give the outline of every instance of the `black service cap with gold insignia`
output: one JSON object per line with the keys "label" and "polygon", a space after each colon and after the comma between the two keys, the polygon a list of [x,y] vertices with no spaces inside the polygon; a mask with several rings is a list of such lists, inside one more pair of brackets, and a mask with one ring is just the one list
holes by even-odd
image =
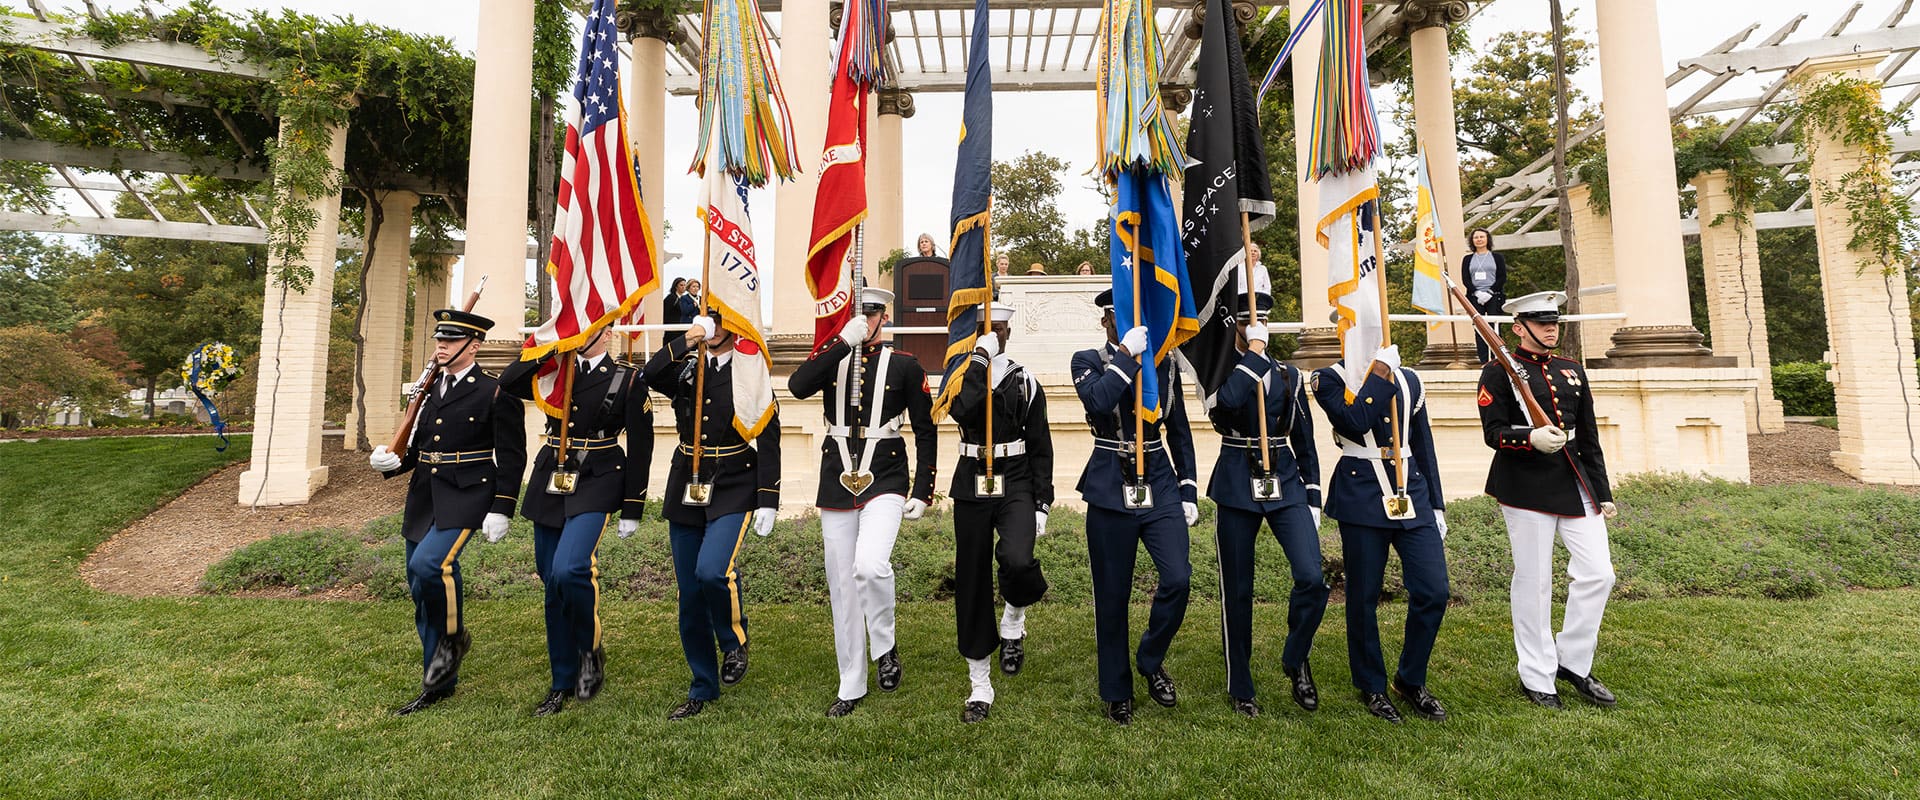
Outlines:
{"label": "black service cap with gold insignia", "polygon": [[437,310],[432,314],[436,322],[433,338],[440,339],[482,338],[495,324],[492,320],[471,312],[450,308]]}

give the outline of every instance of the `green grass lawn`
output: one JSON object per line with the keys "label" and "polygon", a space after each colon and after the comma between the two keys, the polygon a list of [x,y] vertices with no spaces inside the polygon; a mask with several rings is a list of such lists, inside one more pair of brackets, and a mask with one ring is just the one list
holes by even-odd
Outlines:
{"label": "green grass lawn", "polygon": [[[1034,612],[1026,673],[996,680],[1001,695],[988,724],[964,727],[956,719],[966,688],[948,603],[904,603],[899,628],[907,682],[896,695],[875,694],[849,719],[822,718],[835,688],[828,610],[820,604],[749,605],[755,643],[753,672],[698,719],[668,725],[663,714],[684,695],[686,677],[668,603],[614,602],[603,610],[610,656],[608,689],[601,699],[542,721],[525,716],[547,685],[537,599],[478,601],[467,610],[476,641],[459,695],[428,713],[401,720],[386,713],[417,688],[417,652],[407,603],[273,601],[218,597],[142,600],[99,594],[75,578],[75,566],[94,544],[226,461],[201,438],[0,444],[0,794],[9,797],[371,797],[902,796],[1803,797],[1919,797],[1920,590],[1850,591],[1800,601],[1699,597],[1618,602],[1609,612],[1598,671],[1624,698],[1618,709],[1541,713],[1519,700],[1504,602],[1478,601],[1450,609],[1431,682],[1455,719],[1392,727],[1366,716],[1348,693],[1341,608],[1332,608],[1313,657],[1325,698],[1321,712],[1305,715],[1287,702],[1277,659],[1284,609],[1256,608],[1256,673],[1268,715],[1249,722],[1224,705],[1217,604],[1197,597],[1169,661],[1184,699],[1172,712],[1145,702],[1134,726],[1122,730],[1097,717],[1090,608],[1059,602]],[[1381,620],[1392,631],[1403,617],[1391,606]]]}

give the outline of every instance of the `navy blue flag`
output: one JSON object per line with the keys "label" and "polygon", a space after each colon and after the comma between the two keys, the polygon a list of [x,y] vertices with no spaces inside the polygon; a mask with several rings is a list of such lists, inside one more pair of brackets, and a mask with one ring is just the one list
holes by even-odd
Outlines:
{"label": "navy blue flag", "polygon": [[987,0],[976,0],[965,88],[963,114],[952,195],[949,294],[949,346],[946,351],[944,377],[931,414],[937,420],[945,416],[959,389],[982,323],[980,307],[993,293],[987,251],[992,189],[991,180],[992,103],[987,46],[989,42]]}
{"label": "navy blue flag", "polygon": [[[1123,332],[1139,324],[1147,327],[1152,363],[1158,366],[1173,350],[1198,332],[1199,323],[1167,177],[1162,173],[1138,167],[1117,173],[1110,254],[1116,329]],[[1156,422],[1163,410],[1164,394],[1158,380],[1142,381],[1144,419]],[[1135,315],[1134,284],[1136,267],[1139,273],[1139,314]]]}

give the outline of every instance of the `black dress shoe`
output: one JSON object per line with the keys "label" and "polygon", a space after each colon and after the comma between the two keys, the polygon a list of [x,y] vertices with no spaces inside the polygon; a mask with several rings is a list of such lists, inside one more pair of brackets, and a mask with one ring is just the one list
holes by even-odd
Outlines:
{"label": "black dress shoe", "polygon": [[1131,700],[1122,700],[1124,701],[1110,702],[1106,703],[1105,717],[1120,725],[1130,725],[1133,717],[1133,705]]}
{"label": "black dress shoe", "polygon": [[721,684],[730,686],[737,684],[743,679],[748,669],[748,646],[744,644],[730,652],[724,654],[720,676]]}
{"label": "black dress shoe", "polygon": [[470,650],[471,640],[470,634],[464,628],[456,633],[441,637],[423,673],[423,685],[429,687],[443,687],[457,678],[460,665],[466,653]]}
{"label": "black dress shoe", "polygon": [[543,701],[536,705],[532,711],[532,716],[537,718],[553,715],[563,710],[568,693],[556,690],[549,692]]}
{"label": "black dress shoe", "polygon": [[1402,722],[1402,718],[1396,708],[1386,694],[1362,692],[1360,696],[1361,701],[1371,714],[1388,722],[1397,724]]}
{"label": "black dress shoe", "polygon": [[1282,666],[1285,673],[1290,680],[1293,700],[1304,710],[1313,711],[1318,707],[1317,688],[1312,678],[1309,665],[1304,662],[1297,668]]}
{"label": "black dress shoe", "polygon": [[592,700],[604,686],[604,661],[605,657],[604,648],[600,647],[582,653],[580,674],[577,682],[575,694],[580,701]]}
{"label": "black dress shoe", "polygon": [[1409,703],[1414,713],[1432,721],[1444,721],[1447,717],[1446,711],[1440,702],[1428,692],[1425,686],[1411,686],[1396,678],[1390,684],[1393,692]]}
{"label": "black dress shoe", "polygon": [[1251,698],[1230,698],[1231,708],[1236,712],[1250,718],[1257,718],[1261,712],[1259,705]]}
{"label": "black dress shoe", "polygon": [[1024,637],[1016,639],[1001,638],[1000,666],[1003,673],[1010,675],[1016,675],[1020,672],[1024,662]]}
{"label": "black dress shoe", "polygon": [[970,701],[965,704],[961,716],[961,722],[968,724],[978,723],[986,720],[989,715],[991,706],[988,702],[976,701]]}
{"label": "black dress shoe", "polygon": [[424,691],[410,702],[395,709],[392,713],[397,716],[404,716],[424,710],[438,702],[453,695],[454,691],[453,686],[440,689],[428,690]]}
{"label": "black dress shoe", "polygon": [[1612,708],[1618,703],[1615,695],[1596,678],[1590,674],[1584,677],[1576,675],[1564,667],[1557,669],[1557,680],[1569,683],[1581,697],[1598,706]]}
{"label": "black dress shoe", "polygon": [[701,713],[704,708],[704,701],[689,699],[672,710],[668,716],[668,721],[678,721],[686,719]]}
{"label": "black dress shoe", "polygon": [[830,718],[837,718],[844,717],[852,713],[859,703],[860,698],[853,699],[839,699],[826,710],[825,715]]}
{"label": "black dress shoe", "polygon": [[1149,694],[1155,702],[1164,707],[1174,707],[1177,703],[1177,695],[1174,683],[1167,671],[1163,668],[1147,676],[1149,687]]}
{"label": "black dress shoe", "polygon": [[1564,707],[1556,693],[1542,692],[1535,691],[1522,686],[1521,691],[1526,698],[1534,704],[1555,711],[1563,710]]}
{"label": "black dress shoe", "polygon": [[897,646],[878,658],[877,662],[878,686],[882,691],[891,692],[895,690],[900,686],[903,672]]}

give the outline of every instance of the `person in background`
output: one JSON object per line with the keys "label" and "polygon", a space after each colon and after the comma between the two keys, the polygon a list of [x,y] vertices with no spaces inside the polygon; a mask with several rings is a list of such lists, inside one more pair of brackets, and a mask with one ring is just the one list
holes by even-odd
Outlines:
{"label": "person in background", "polygon": [[1088,261],[1081,261],[1076,270],[1076,275],[1095,275],[1094,267]]}
{"label": "person in background", "polygon": [[937,251],[934,239],[930,234],[923,233],[919,235],[916,244],[916,252],[917,256],[925,258],[937,257]]}
{"label": "person in background", "polygon": [[675,278],[668,292],[662,300],[662,324],[672,325],[685,324],[686,320],[680,313],[680,300],[684,295],[685,287],[688,281],[684,278]]}
{"label": "person in background", "polygon": [[1026,274],[1030,276],[1046,275],[1046,268],[1041,262],[1034,262],[1028,267]]}
{"label": "person in background", "polygon": [[1009,256],[1003,253],[996,258],[995,275],[1001,277],[1008,276],[1010,267]]}
{"label": "person in background", "polygon": [[700,295],[702,288],[701,282],[696,279],[688,279],[684,286],[684,293],[680,295],[679,304],[680,324],[690,324],[695,317],[700,315]]}
{"label": "person in background", "polygon": [[[1506,299],[1506,286],[1508,275],[1508,267],[1503,255],[1494,251],[1491,232],[1484,228],[1477,228],[1468,235],[1472,251],[1464,257],[1461,266],[1463,283],[1468,297],[1478,311],[1483,314],[1500,314]],[[1479,361],[1483,364],[1491,360],[1492,350],[1489,343],[1476,336],[1476,350]],[[1496,325],[1493,330],[1498,333]]]}

